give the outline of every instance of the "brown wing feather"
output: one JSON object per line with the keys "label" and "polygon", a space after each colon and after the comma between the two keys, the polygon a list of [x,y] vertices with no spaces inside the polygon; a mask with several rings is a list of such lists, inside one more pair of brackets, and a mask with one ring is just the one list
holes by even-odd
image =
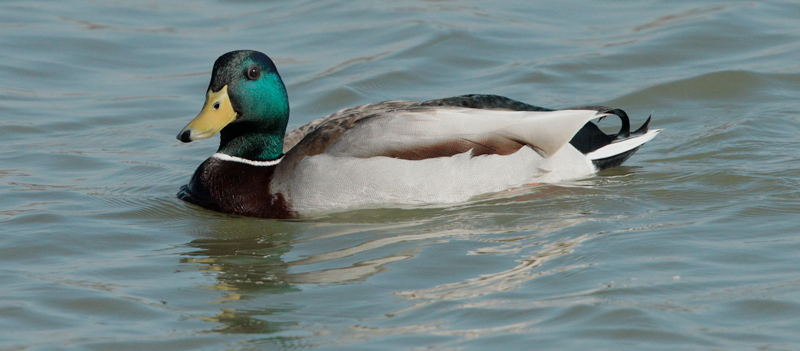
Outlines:
{"label": "brown wing feather", "polygon": [[514,153],[526,145],[521,143],[507,139],[479,140],[471,140],[464,138],[441,143],[425,145],[411,148],[394,149],[381,153],[375,155],[410,160],[419,160],[438,157],[447,157],[471,151],[473,156],[486,155],[490,154],[507,155]]}

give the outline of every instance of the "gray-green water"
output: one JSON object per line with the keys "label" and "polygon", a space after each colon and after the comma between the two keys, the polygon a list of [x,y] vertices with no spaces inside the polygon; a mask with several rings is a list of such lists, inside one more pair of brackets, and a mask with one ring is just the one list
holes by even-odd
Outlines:
{"label": "gray-green water", "polygon": [[[480,1],[5,1],[0,4],[0,299],[0,350],[623,350],[800,350],[799,196],[800,6],[795,2],[692,1],[574,1],[568,2]],[[666,129],[622,167],[570,184],[537,186],[453,207],[351,211],[295,222],[228,217],[183,203],[174,196],[201,161],[216,150],[217,139],[182,145],[173,137],[201,108],[213,61],[224,51],[253,48],[273,56],[289,89],[294,127],[348,106],[390,99],[428,99],[467,93],[494,93],[549,107],[602,104],[626,109],[637,125],[653,112],[653,127]]]}

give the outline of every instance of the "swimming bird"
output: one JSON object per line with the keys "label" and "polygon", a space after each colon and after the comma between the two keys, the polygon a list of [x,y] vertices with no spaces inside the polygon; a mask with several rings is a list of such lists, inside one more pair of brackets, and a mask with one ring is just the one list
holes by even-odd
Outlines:
{"label": "swimming bird", "polygon": [[[657,134],[659,130],[648,130],[650,119],[631,133],[629,118],[622,110],[596,106],[559,110],[546,109],[496,95],[467,95],[427,101],[388,101],[347,108],[302,126],[286,135],[289,112],[287,91],[273,61],[262,52],[243,50],[225,53],[214,64],[205,104],[200,113],[176,136],[181,142],[189,142],[220,134],[219,150],[202,163],[178,194],[179,199],[216,211],[246,216],[270,218],[292,218],[345,209],[399,205],[462,203],[477,195],[495,192],[532,183],[552,182],[589,176],[599,170],[620,165],[642,145]],[[623,123],[617,134],[605,134],[591,120],[616,115]]]}

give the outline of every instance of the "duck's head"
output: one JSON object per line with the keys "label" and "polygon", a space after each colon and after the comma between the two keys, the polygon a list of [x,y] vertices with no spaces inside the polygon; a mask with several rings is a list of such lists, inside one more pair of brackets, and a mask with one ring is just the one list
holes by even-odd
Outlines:
{"label": "duck's head", "polygon": [[[288,99],[285,87],[272,60],[266,55],[258,51],[241,50],[227,53],[219,57],[215,62],[204,106],[198,116],[182,129],[177,136],[178,140],[185,142],[212,137],[218,133],[221,134],[220,152],[250,158],[271,158],[275,150],[263,150],[274,148],[276,143],[282,144],[282,139],[288,122],[289,110]],[[270,140],[277,138],[281,140]]]}

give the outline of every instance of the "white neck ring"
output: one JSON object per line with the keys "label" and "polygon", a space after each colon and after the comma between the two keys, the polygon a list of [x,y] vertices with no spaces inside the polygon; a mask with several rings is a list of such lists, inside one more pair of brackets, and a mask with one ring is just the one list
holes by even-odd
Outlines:
{"label": "white neck ring", "polygon": [[230,155],[221,153],[216,153],[210,156],[221,160],[242,163],[251,165],[256,166],[274,166],[278,164],[283,159],[283,154],[278,158],[274,160],[262,161],[256,161]]}

